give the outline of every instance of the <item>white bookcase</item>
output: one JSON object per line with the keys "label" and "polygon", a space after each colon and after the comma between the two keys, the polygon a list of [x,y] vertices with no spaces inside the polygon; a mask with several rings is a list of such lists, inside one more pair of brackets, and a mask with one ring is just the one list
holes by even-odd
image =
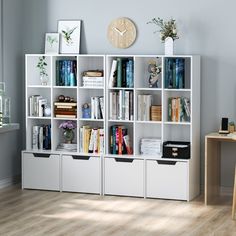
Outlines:
{"label": "white bookcase", "polygon": [[[34,188],[64,191],[94,193],[108,195],[118,195],[185,200],[189,201],[198,195],[200,190],[200,57],[191,55],[176,55],[172,56],[152,55],[46,55],[50,80],[49,85],[41,87],[36,65],[39,55],[26,55],[26,150],[22,152],[23,167],[23,188]],[[75,97],[77,102],[77,118],[73,119],[77,122],[77,128],[87,124],[96,127],[103,127],[105,131],[104,153],[98,154],[81,153],[79,146],[79,128],[76,133],[77,152],[60,152],[56,150],[58,145],[62,140],[62,134],[58,126],[63,118],[54,118],[53,112],[51,117],[28,117],[28,97],[34,94],[40,94],[48,100],[53,111],[53,103],[60,94]],[[160,138],[162,143],[166,141],[190,141],[190,159],[177,159],[163,158],[161,154],[153,156],[140,155],[140,142],[141,138]],[[134,83],[132,88],[119,88],[109,87],[109,79],[113,60],[119,58],[132,58],[134,67]],[[133,119],[129,120],[111,119],[110,114],[110,92],[122,90],[133,92]],[[165,66],[166,58],[184,58],[185,64],[185,87],[181,89],[173,89],[165,88]],[[59,59],[72,59],[77,61],[77,87],[55,86],[55,62]],[[111,129],[113,125],[127,126],[133,153],[125,155],[112,154],[110,149]],[[174,122],[168,121],[168,97],[187,97],[191,104],[191,118],[189,122]],[[138,95],[144,95],[151,94],[153,99],[153,105],[162,105],[162,121],[139,121],[137,116],[138,108]],[[32,150],[32,125],[51,124],[52,134],[52,150]],[[91,96],[104,96],[105,102],[105,117],[101,120],[82,119],[81,112],[82,103],[89,102]],[[81,72],[94,69],[104,70],[104,88],[83,88],[82,83]],[[151,60],[160,62],[162,67],[160,86],[156,88],[150,88],[148,82],[149,74],[147,68]],[[57,175],[56,188],[48,186],[40,171],[31,171],[39,165],[40,161],[48,168],[55,168]],[[59,165],[50,166],[56,155]],[[52,178],[47,180],[50,182]]]}

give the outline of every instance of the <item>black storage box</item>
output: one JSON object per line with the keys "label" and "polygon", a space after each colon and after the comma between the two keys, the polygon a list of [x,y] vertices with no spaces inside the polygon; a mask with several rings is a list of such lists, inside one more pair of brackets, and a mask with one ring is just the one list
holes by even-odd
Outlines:
{"label": "black storage box", "polygon": [[190,159],[190,142],[174,141],[167,141],[163,143],[163,154],[162,158],[172,158],[179,159]]}

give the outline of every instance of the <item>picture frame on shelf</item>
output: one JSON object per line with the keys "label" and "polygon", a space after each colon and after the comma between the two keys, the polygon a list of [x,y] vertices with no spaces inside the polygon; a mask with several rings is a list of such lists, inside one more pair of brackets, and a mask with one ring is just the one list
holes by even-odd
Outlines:
{"label": "picture frame on shelf", "polygon": [[58,23],[58,32],[60,35],[60,53],[73,53],[80,53],[80,40],[81,24],[81,20],[59,20]]}
{"label": "picture frame on shelf", "polygon": [[46,33],[45,36],[45,54],[58,54],[59,52],[59,33]]}

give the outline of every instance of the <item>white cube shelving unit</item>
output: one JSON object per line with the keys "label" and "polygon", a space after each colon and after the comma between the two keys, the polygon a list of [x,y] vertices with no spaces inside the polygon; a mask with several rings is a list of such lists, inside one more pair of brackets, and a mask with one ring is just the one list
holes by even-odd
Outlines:
{"label": "white cube shelving unit", "polygon": [[[34,173],[28,171],[30,161],[36,164],[41,154],[57,155],[59,163],[58,171],[59,177],[58,191],[83,192],[110,195],[119,195],[184,200],[190,201],[200,193],[200,57],[193,55],[175,55],[171,56],[155,55],[45,55],[47,61],[50,81],[48,86],[41,86],[36,70],[36,65],[38,57],[43,55],[33,55],[26,55],[26,150],[22,152],[23,164],[23,188],[31,188],[50,189],[46,184],[38,185],[38,180],[34,182]],[[53,104],[57,97],[61,94],[72,96],[77,99],[77,118],[73,119],[77,122],[77,128],[87,124],[93,127],[103,127],[105,131],[104,153],[98,154],[81,153],[79,145],[79,128],[76,134],[77,152],[60,152],[56,150],[57,146],[61,141],[61,131],[58,127],[59,123],[65,119],[55,118],[52,111],[51,117],[30,117],[28,111],[28,97],[34,94],[40,94],[48,100],[53,112]],[[169,141],[190,141],[190,159],[174,159],[164,158],[160,155],[150,156],[140,155],[140,138],[159,138],[162,142]],[[132,58],[134,65],[134,86],[130,88],[119,88],[109,87],[109,79],[113,60],[119,58]],[[109,97],[110,91],[133,91],[133,102],[134,116],[132,120],[113,120],[109,115],[111,106]],[[165,88],[165,58],[185,58],[185,87],[181,89],[171,89]],[[72,59],[77,61],[77,86],[72,87],[55,85],[55,62],[59,59]],[[191,102],[191,118],[189,122],[171,122],[167,120],[168,106],[168,97],[186,96]],[[125,155],[112,154],[110,148],[110,128],[114,125],[121,125],[128,128],[133,154]],[[154,104],[162,105],[162,121],[139,121],[137,115],[138,105],[138,95],[151,94],[153,98]],[[52,124],[52,145],[51,150],[32,150],[32,125]],[[104,96],[105,102],[105,117],[100,120],[82,119],[81,112],[82,104],[89,101],[91,96]],[[81,73],[86,70],[104,69],[104,88],[83,88],[82,83]],[[149,61],[157,61],[161,62],[162,69],[160,86],[156,88],[150,88],[148,82],[149,73],[147,69]],[[50,170],[50,158],[44,160]],[[26,183],[28,178],[32,179],[31,184]]]}

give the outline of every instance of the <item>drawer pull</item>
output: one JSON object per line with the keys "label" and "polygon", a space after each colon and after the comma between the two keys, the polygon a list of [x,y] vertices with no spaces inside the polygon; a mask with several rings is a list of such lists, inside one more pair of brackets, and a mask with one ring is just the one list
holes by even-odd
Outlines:
{"label": "drawer pull", "polygon": [[76,160],[89,160],[90,158],[90,156],[80,156],[72,155],[72,158]]}
{"label": "drawer pull", "polygon": [[124,158],[126,159],[122,158],[115,158],[115,161],[118,162],[127,162],[131,163],[135,160],[134,159],[130,158]]}
{"label": "drawer pull", "polygon": [[39,158],[49,158],[50,156],[50,154],[34,153],[33,152],[33,156]]}
{"label": "drawer pull", "polygon": [[176,163],[176,161],[167,161],[161,160],[157,160],[157,163],[161,165],[175,165]]}
{"label": "drawer pull", "polygon": [[172,152],[172,156],[176,157],[177,155],[178,157],[178,153]]}
{"label": "drawer pull", "polygon": [[174,152],[178,151],[178,148],[172,148],[173,153]]}

